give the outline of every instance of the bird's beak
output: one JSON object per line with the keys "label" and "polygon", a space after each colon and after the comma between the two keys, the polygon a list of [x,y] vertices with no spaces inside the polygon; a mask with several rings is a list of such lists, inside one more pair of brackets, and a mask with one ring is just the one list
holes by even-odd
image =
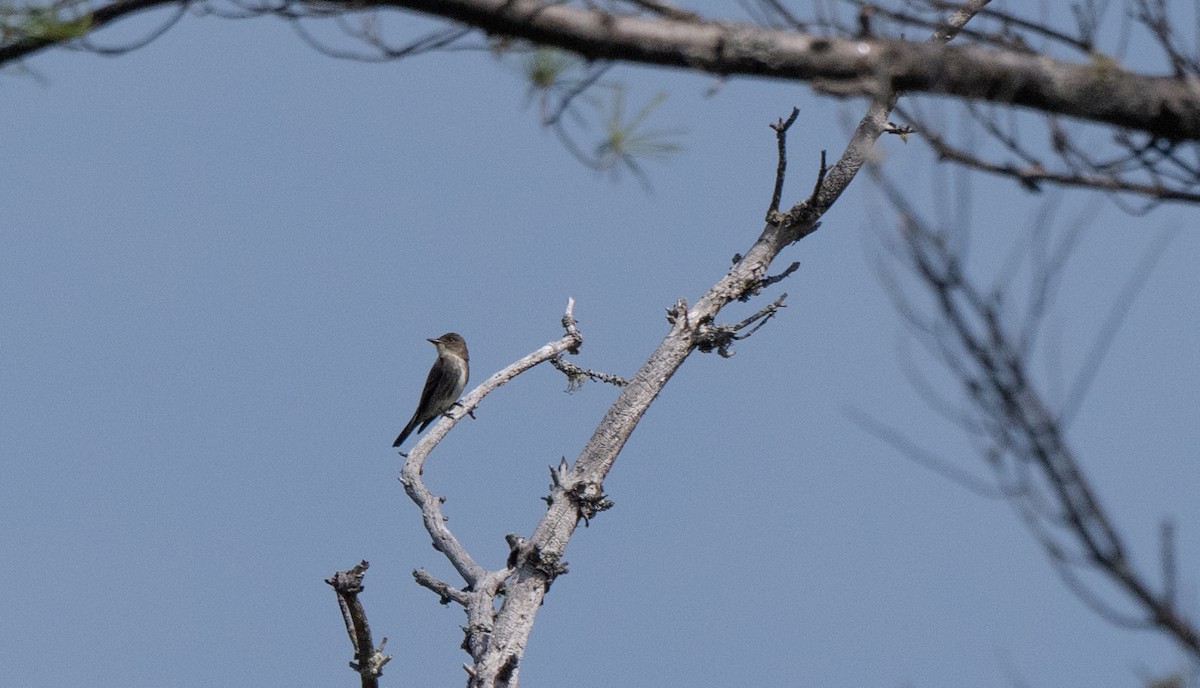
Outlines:
{"label": "bird's beak", "polygon": [[435,345],[441,343],[441,339],[427,339],[427,341]]}

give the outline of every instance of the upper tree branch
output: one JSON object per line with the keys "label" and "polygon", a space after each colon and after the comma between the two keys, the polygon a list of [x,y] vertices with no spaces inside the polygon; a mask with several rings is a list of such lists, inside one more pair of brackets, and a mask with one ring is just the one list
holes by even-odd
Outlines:
{"label": "upper tree branch", "polygon": [[[1026,52],[880,38],[839,38],[701,18],[617,15],[595,6],[581,7],[528,0],[347,0],[321,3],[322,12],[361,10],[366,7],[391,7],[413,10],[460,22],[492,34],[517,37],[575,52],[589,59],[655,64],[725,75],[746,75],[814,82],[842,94],[874,95],[884,91],[911,91],[1008,104],[1141,131],[1172,140],[1200,140],[1200,91],[1190,78],[1140,75],[1102,61],[1076,64]],[[157,6],[179,4],[177,0],[117,0],[91,13],[91,28],[99,28],[119,18]],[[0,46],[0,66],[69,39],[29,38]],[[305,6],[284,2],[277,6],[263,6],[261,11],[291,18],[306,15]]]}
{"label": "upper tree branch", "polygon": [[[182,7],[188,4],[179,0],[117,0],[92,11],[89,17],[89,31],[93,31],[120,20],[150,9],[166,6],[175,6]],[[0,44],[0,66],[59,44],[70,42],[69,38],[30,37],[7,44]]]}
{"label": "upper tree branch", "polygon": [[1010,104],[1148,132],[1171,139],[1200,140],[1200,94],[1188,79],[1140,75],[1102,64],[1073,64],[1030,53],[880,38],[862,39],[837,38],[729,22],[615,15],[602,10],[524,0],[378,0],[378,4],[416,10],[465,23],[491,33],[513,36],[579,53],[587,58],[665,65],[725,75],[734,74],[841,83],[843,93],[874,94],[881,89],[929,93]]}

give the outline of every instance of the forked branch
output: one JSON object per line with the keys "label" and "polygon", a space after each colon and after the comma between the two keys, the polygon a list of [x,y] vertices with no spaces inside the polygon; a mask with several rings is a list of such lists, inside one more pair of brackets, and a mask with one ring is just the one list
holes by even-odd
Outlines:
{"label": "forked branch", "polygon": [[[1200,629],[1178,606],[1175,594],[1176,567],[1171,527],[1164,527],[1161,552],[1162,583],[1159,590],[1134,564],[1128,547],[1094,489],[1065,433],[1065,420],[1073,408],[1053,410],[1042,395],[1031,372],[1028,326],[1010,327],[1001,306],[1005,301],[972,281],[962,255],[953,248],[956,243],[921,219],[896,188],[881,179],[891,204],[899,214],[900,234],[896,255],[910,266],[923,290],[932,298],[935,326],[924,319],[914,325],[930,339],[925,343],[961,384],[969,414],[966,428],[986,440],[985,462],[994,472],[997,490],[1007,498],[1033,534],[1069,589],[1104,619],[1126,627],[1155,627],[1173,638],[1195,659],[1200,660]],[[1088,582],[1083,572],[1100,573],[1116,585],[1138,611],[1132,614],[1113,608]],[[909,303],[901,310],[914,315],[918,310]],[[1038,313],[1044,312],[1044,304],[1035,304]]]}

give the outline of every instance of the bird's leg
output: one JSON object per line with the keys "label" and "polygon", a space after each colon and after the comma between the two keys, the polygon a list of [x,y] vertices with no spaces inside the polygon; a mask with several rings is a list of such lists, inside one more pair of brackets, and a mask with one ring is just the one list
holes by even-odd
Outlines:
{"label": "bird's leg", "polygon": [[[476,418],[472,410],[466,410],[467,415],[471,417],[474,421]],[[456,406],[463,407],[462,403],[460,401],[456,401],[451,405],[451,409]],[[450,409],[447,409],[447,411],[443,412],[443,415],[449,417],[449,413]]]}

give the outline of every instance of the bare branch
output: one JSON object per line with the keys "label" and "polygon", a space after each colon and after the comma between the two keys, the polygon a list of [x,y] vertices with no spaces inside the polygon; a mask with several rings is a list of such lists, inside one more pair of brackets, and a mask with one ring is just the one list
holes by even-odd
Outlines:
{"label": "bare branch", "polygon": [[117,46],[99,46],[94,44],[89,36],[84,36],[79,39],[80,46],[87,51],[103,55],[118,55],[137,50],[156,40],[177,24],[184,17],[189,4],[185,1],[181,1],[170,16],[157,28],[147,33],[137,40]]}
{"label": "bare branch", "polygon": [[348,666],[360,674],[362,688],[378,688],[378,677],[382,675],[382,668],[393,658],[383,653],[388,639],[384,638],[379,647],[375,648],[372,641],[371,631],[363,607],[357,596],[363,591],[362,581],[369,564],[364,560],[349,570],[336,572],[332,577],[325,580],[335,590],[349,637],[354,648],[355,659]]}
{"label": "bare branch", "polygon": [[[810,204],[815,204],[822,189],[824,182],[829,170],[826,157],[828,153],[823,149],[820,154],[820,162],[814,186],[810,195],[807,201]],[[887,132],[889,127],[885,126],[882,132]]]}
{"label": "bare branch", "polygon": [[423,569],[419,568],[413,571],[413,576],[418,584],[430,590],[439,596],[441,604],[445,605],[452,601],[466,607],[469,599],[468,594],[435,577]]}
{"label": "bare branch", "polygon": [[1161,596],[1163,603],[1168,606],[1174,606],[1177,602],[1177,582],[1178,576],[1175,537],[1175,525],[1171,519],[1164,519],[1160,525],[1160,554],[1163,582],[1163,590]]}
{"label": "bare branch", "polygon": [[581,387],[586,378],[620,387],[628,383],[625,378],[613,374],[590,370],[582,368],[570,362],[559,356],[550,360],[551,365],[568,377],[568,392],[575,391]]}
{"label": "bare branch", "polygon": [[[1132,627],[1153,626],[1166,633],[1196,657],[1200,657],[1200,634],[1195,625],[1161,595],[1153,594],[1151,585],[1131,567],[1125,544],[1096,495],[1065,436],[1063,415],[1055,415],[1044,401],[1029,374],[1029,348],[1021,341],[1028,333],[1010,333],[1001,314],[999,299],[984,293],[969,279],[961,256],[954,251],[944,235],[922,221],[897,190],[873,167],[871,171],[900,215],[904,257],[932,298],[944,328],[938,332],[943,360],[961,382],[965,396],[991,433],[994,450],[987,453],[988,462],[998,475],[1033,469],[1038,488],[1024,476],[1009,499],[1040,543],[1066,585],[1090,607],[1112,623]],[[1116,584],[1143,613],[1140,619],[1116,611],[1080,580],[1079,569],[1097,571]],[[1123,314],[1135,289],[1131,285],[1113,312]],[[1101,334],[1102,347],[1111,340],[1113,315]],[[1103,350],[1093,349],[1088,365],[1096,366]],[[1148,266],[1139,267],[1134,278],[1144,281]],[[1068,410],[1074,409],[1075,392],[1068,399]]]}
{"label": "bare branch", "polygon": [[786,134],[788,130],[797,119],[799,112],[798,108],[794,107],[786,121],[782,118],[769,125],[776,133],[778,154],[776,175],[774,188],[771,200],[766,216],[766,222],[773,222],[775,217],[778,213],[786,171]]}
{"label": "bare branch", "polygon": [[[186,0],[117,0],[92,11],[89,16],[88,30],[92,32],[116,21],[149,10],[165,6],[186,5]],[[51,36],[36,36],[22,39],[6,45],[0,45],[0,66],[14,61],[67,41],[71,39]]]}
{"label": "bare branch", "polygon": [[[808,34],[793,30],[766,29],[749,24],[648,16],[613,15],[602,9],[526,0],[381,0],[364,6],[405,8],[447,18],[492,34],[511,36],[572,51],[592,60],[610,60],[686,68],[724,76],[736,74],[857,85],[850,91],[869,96],[883,90],[922,92],[1022,106],[1146,132],[1175,140],[1200,140],[1200,97],[1187,80],[1138,74],[1102,65],[1069,63],[1041,55],[968,46],[946,47],[940,42],[957,33],[968,16],[986,3],[969,2],[939,28],[936,42],[924,43],[882,38],[852,39]],[[92,23],[97,27],[136,11],[169,3],[164,0],[121,0],[95,10]],[[18,59],[56,43],[42,37],[0,47],[0,64]],[[352,8],[365,7],[357,0]]]}
{"label": "bare branch", "polygon": [[624,0],[633,5],[646,10],[654,14],[668,18],[691,21],[701,19],[696,13],[685,10],[662,0]]}
{"label": "bare branch", "polygon": [[[724,358],[731,358],[734,352],[730,350],[733,343],[748,338],[775,316],[778,310],[784,307],[787,294],[783,293],[772,303],[764,307],[754,314],[738,323],[730,325],[703,324],[698,330],[696,348],[703,353],[709,353],[715,350]],[[799,264],[794,263],[784,276],[792,273]],[[746,333],[738,334],[744,329],[755,323],[758,323]]]}
{"label": "bare branch", "polygon": [[1078,410],[1086,393],[1115,337],[1117,330],[1127,314],[1141,288],[1152,274],[1154,266],[1178,232],[1178,228],[1162,232],[1157,239],[1144,253],[1118,298],[1112,305],[1084,360],[1084,366],[1077,376],[1059,413],[1064,422],[1068,422]]}
{"label": "bare branch", "polygon": [[[799,22],[785,30],[698,17],[686,11],[672,11],[660,0],[642,4],[658,10],[647,15],[615,14],[602,7],[524,0],[352,0],[301,4],[291,0],[244,6],[247,14],[272,14],[291,19],[389,7],[419,11],[451,20],[491,35],[515,37],[577,53],[588,60],[654,64],[707,72],[724,78],[731,75],[761,76],[813,82],[831,91],[875,97],[882,92],[902,91],[952,96],[966,100],[1014,105],[1139,131],[1170,141],[1200,141],[1200,96],[1190,78],[1195,75],[1162,77],[1132,72],[1094,52],[1092,61],[1081,65],[1021,49],[991,49],[973,45],[945,46],[941,43],[961,31],[966,19],[984,9],[982,0],[953,5],[956,14],[938,24],[933,42],[924,43],[879,37],[837,37],[807,33]],[[90,32],[126,16],[161,5],[181,6],[181,0],[116,0],[88,14]],[[397,57],[447,45],[462,36],[460,27],[393,49],[371,32],[358,32],[358,37],[387,57]],[[76,40],[68,36],[34,36],[0,46],[0,66],[51,46]],[[1171,63],[1191,69],[1158,14],[1145,10],[1140,20],[1169,47]],[[990,11],[993,18],[1009,27],[1018,26],[1017,18]],[[1086,44],[1091,19],[1081,19],[1082,39],[1069,39]]]}
{"label": "bare branch", "polygon": [[[1191,203],[1200,203],[1200,191],[1190,191],[1186,189],[1125,179],[1113,174],[1095,174],[1084,172],[1058,172],[1047,169],[1039,162],[1028,162],[1023,165],[993,162],[951,144],[943,137],[928,129],[921,129],[921,133],[940,158],[988,173],[1010,177],[1031,191],[1040,191],[1040,185],[1046,182],[1065,186],[1089,188],[1112,192],[1129,193],[1161,201],[1179,201]],[[1196,187],[1196,179],[1185,181],[1188,186]]]}
{"label": "bare branch", "polygon": [[[964,37],[974,41],[1013,50],[1031,52],[1027,39],[1019,33],[1014,33],[1014,29],[1057,43],[1086,54],[1093,48],[1089,38],[1073,36],[1038,22],[1030,21],[1011,13],[989,7],[978,10],[979,18],[993,20],[1003,28],[995,33],[978,29],[961,31]],[[851,0],[852,4],[862,7],[871,7],[874,15],[888,19],[903,27],[930,29],[936,27],[936,22],[922,16],[878,6],[865,0]],[[926,3],[931,9],[946,10],[956,7],[956,3],[931,0]]]}
{"label": "bare branch", "polygon": [[[782,272],[776,275],[769,275],[764,277],[758,286],[760,290],[786,279],[800,267],[800,262],[793,262]],[[744,301],[748,300],[745,295],[738,300]],[[782,308],[782,301],[778,305]]]}
{"label": "bare branch", "polygon": [[975,494],[990,499],[1007,498],[1008,492],[991,484],[984,479],[975,476],[955,466],[952,461],[935,455],[921,447],[898,430],[888,426],[859,409],[851,408],[846,411],[850,419],[870,434],[896,448],[911,460],[939,474]]}

